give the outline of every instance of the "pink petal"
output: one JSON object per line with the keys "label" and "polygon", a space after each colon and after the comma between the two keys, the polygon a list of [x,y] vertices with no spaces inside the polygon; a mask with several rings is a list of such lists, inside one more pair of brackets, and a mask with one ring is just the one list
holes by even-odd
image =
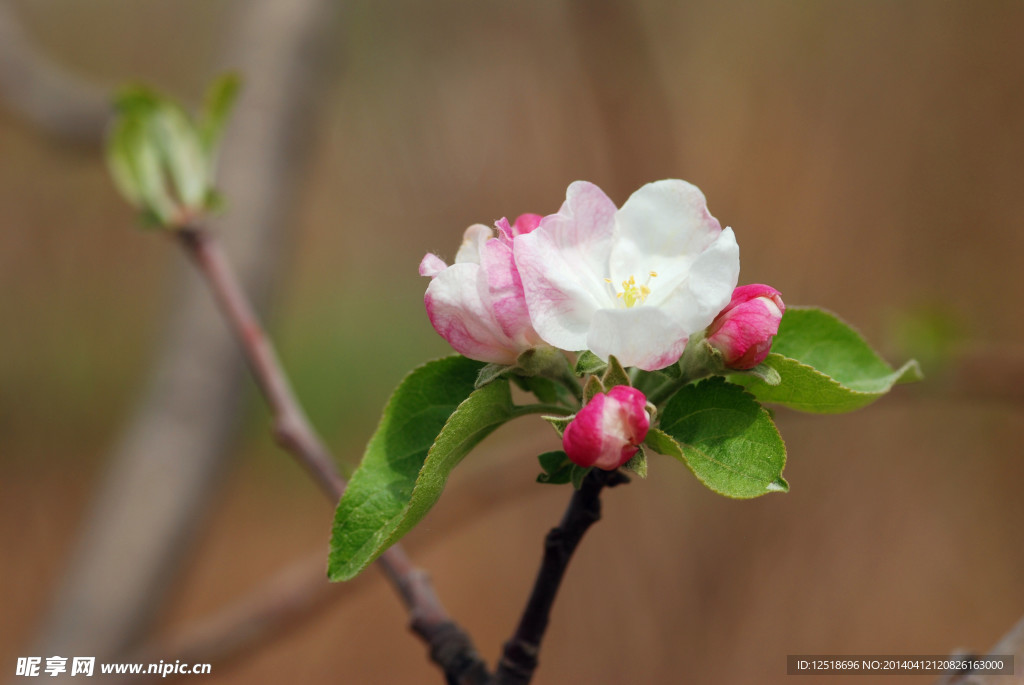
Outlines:
{"label": "pink petal", "polygon": [[447,268],[447,264],[443,260],[433,253],[427,253],[423,258],[419,266],[419,275],[432,278],[435,277]]}
{"label": "pink petal", "polygon": [[451,344],[456,351],[472,359],[503,364],[514,364],[520,350],[504,334],[491,314],[488,304],[480,297],[480,280],[482,276],[479,265],[471,263],[454,264],[436,276],[427,288],[424,299],[429,318],[436,331]]}

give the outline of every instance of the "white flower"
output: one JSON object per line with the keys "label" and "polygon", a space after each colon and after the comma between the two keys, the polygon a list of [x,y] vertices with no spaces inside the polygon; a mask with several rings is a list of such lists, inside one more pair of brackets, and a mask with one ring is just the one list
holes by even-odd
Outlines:
{"label": "white flower", "polygon": [[545,342],[564,350],[590,350],[604,360],[614,354],[623,365],[654,371],[674,363],[681,355],[690,335],[707,327],[729,301],[739,275],[739,250],[731,228],[722,229],[718,221],[708,212],[703,194],[695,186],[680,180],[664,180],[644,185],[619,209],[596,185],[578,180],[569,186],[561,211],[544,218],[537,229],[516,239],[514,253],[533,327]]}

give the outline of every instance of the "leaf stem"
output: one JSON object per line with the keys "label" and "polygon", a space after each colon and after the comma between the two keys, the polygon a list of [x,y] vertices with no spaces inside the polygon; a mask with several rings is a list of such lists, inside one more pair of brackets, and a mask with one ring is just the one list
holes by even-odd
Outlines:
{"label": "leaf stem", "polygon": [[551,609],[568,565],[576,548],[587,530],[601,518],[600,492],[605,487],[612,487],[629,482],[629,478],[620,471],[606,471],[593,468],[584,480],[581,488],[574,492],[560,524],[549,532],[545,540],[543,559],[530,596],[514,635],[506,642],[492,685],[525,685],[529,683],[538,664],[539,648],[549,621]]}
{"label": "leaf stem", "polygon": [[[275,440],[301,464],[333,504],[338,502],[347,484],[338,472],[333,457],[309,422],[292,389],[275,351],[241,286],[221,246],[214,236],[203,227],[191,226],[175,232],[179,242],[207,282],[221,311],[239,342],[251,372],[273,415],[273,433]],[[399,545],[394,545],[380,556],[377,562],[409,611],[411,627],[430,647],[432,659],[443,669],[452,683],[469,673],[486,672],[486,667],[476,653],[469,636],[451,620],[433,588],[425,571],[416,567]]]}

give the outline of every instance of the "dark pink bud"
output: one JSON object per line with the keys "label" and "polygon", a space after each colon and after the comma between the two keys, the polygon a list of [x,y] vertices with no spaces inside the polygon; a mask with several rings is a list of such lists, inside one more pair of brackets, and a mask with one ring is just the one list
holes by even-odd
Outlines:
{"label": "dark pink bud", "polygon": [[762,362],[769,354],[773,338],[776,334],[785,309],[780,293],[769,285],[753,284],[735,288],[730,302],[714,320],[706,331],[706,340],[722,354],[727,367],[741,370],[753,368]]}
{"label": "dark pink bud", "polygon": [[563,432],[563,447],[570,460],[580,466],[613,470],[619,468],[635,455],[646,436],[650,425],[650,418],[646,410],[646,398],[643,393],[629,386],[616,386],[607,393],[598,393],[576,415]]}

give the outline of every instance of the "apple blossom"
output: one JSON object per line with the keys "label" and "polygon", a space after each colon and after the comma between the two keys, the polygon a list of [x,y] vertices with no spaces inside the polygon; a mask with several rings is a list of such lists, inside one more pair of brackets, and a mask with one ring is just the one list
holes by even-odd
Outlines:
{"label": "apple blossom", "polygon": [[537,229],[516,239],[514,253],[533,327],[543,341],[567,351],[588,349],[604,360],[614,354],[624,366],[636,366],[647,371],[663,368],[679,359],[691,334],[704,329],[728,302],[739,274],[739,250],[731,228],[724,229],[708,211],[701,190],[682,180],[664,180],[644,185],[619,209],[595,184],[579,181],[570,184],[560,212],[544,217]]}
{"label": "apple blossom", "polygon": [[499,233],[481,224],[472,225],[466,230],[454,264],[449,265],[432,253],[426,254],[419,265],[419,273],[432,279],[424,297],[427,313],[436,331],[449,342],[456,351],[475,360],[514,365],[520,353],[543,343],[531,324],[520,279],[513,257],[513,246],[517,238],[535,229],[542,218],[538,215],[524,213],[512,225],[504,218],[495,223]]}
{"label": "apple blossom", "polygon": [[650,425],[650,418],[646,410],[646,398],[642,392],[629,386],[620,385],[612,388],[608,393],[597,393],[575,416],[563,432],[563,447],[570,460],[579,466],[588,467],[594,466],[606,470],[613,470],[620,467],[635,455],[646,436]]}
{"label": "apple blossom", "polygon": [[714,320],[706,331],[706,341],[722,353],[725,365],[730,368],[742,370],[753,368],[762,362],[769,353],[773,337],[777,333],[785,308],[779,292],[769,286],[761,284],[753,284],[735,288],[730,302]]}

